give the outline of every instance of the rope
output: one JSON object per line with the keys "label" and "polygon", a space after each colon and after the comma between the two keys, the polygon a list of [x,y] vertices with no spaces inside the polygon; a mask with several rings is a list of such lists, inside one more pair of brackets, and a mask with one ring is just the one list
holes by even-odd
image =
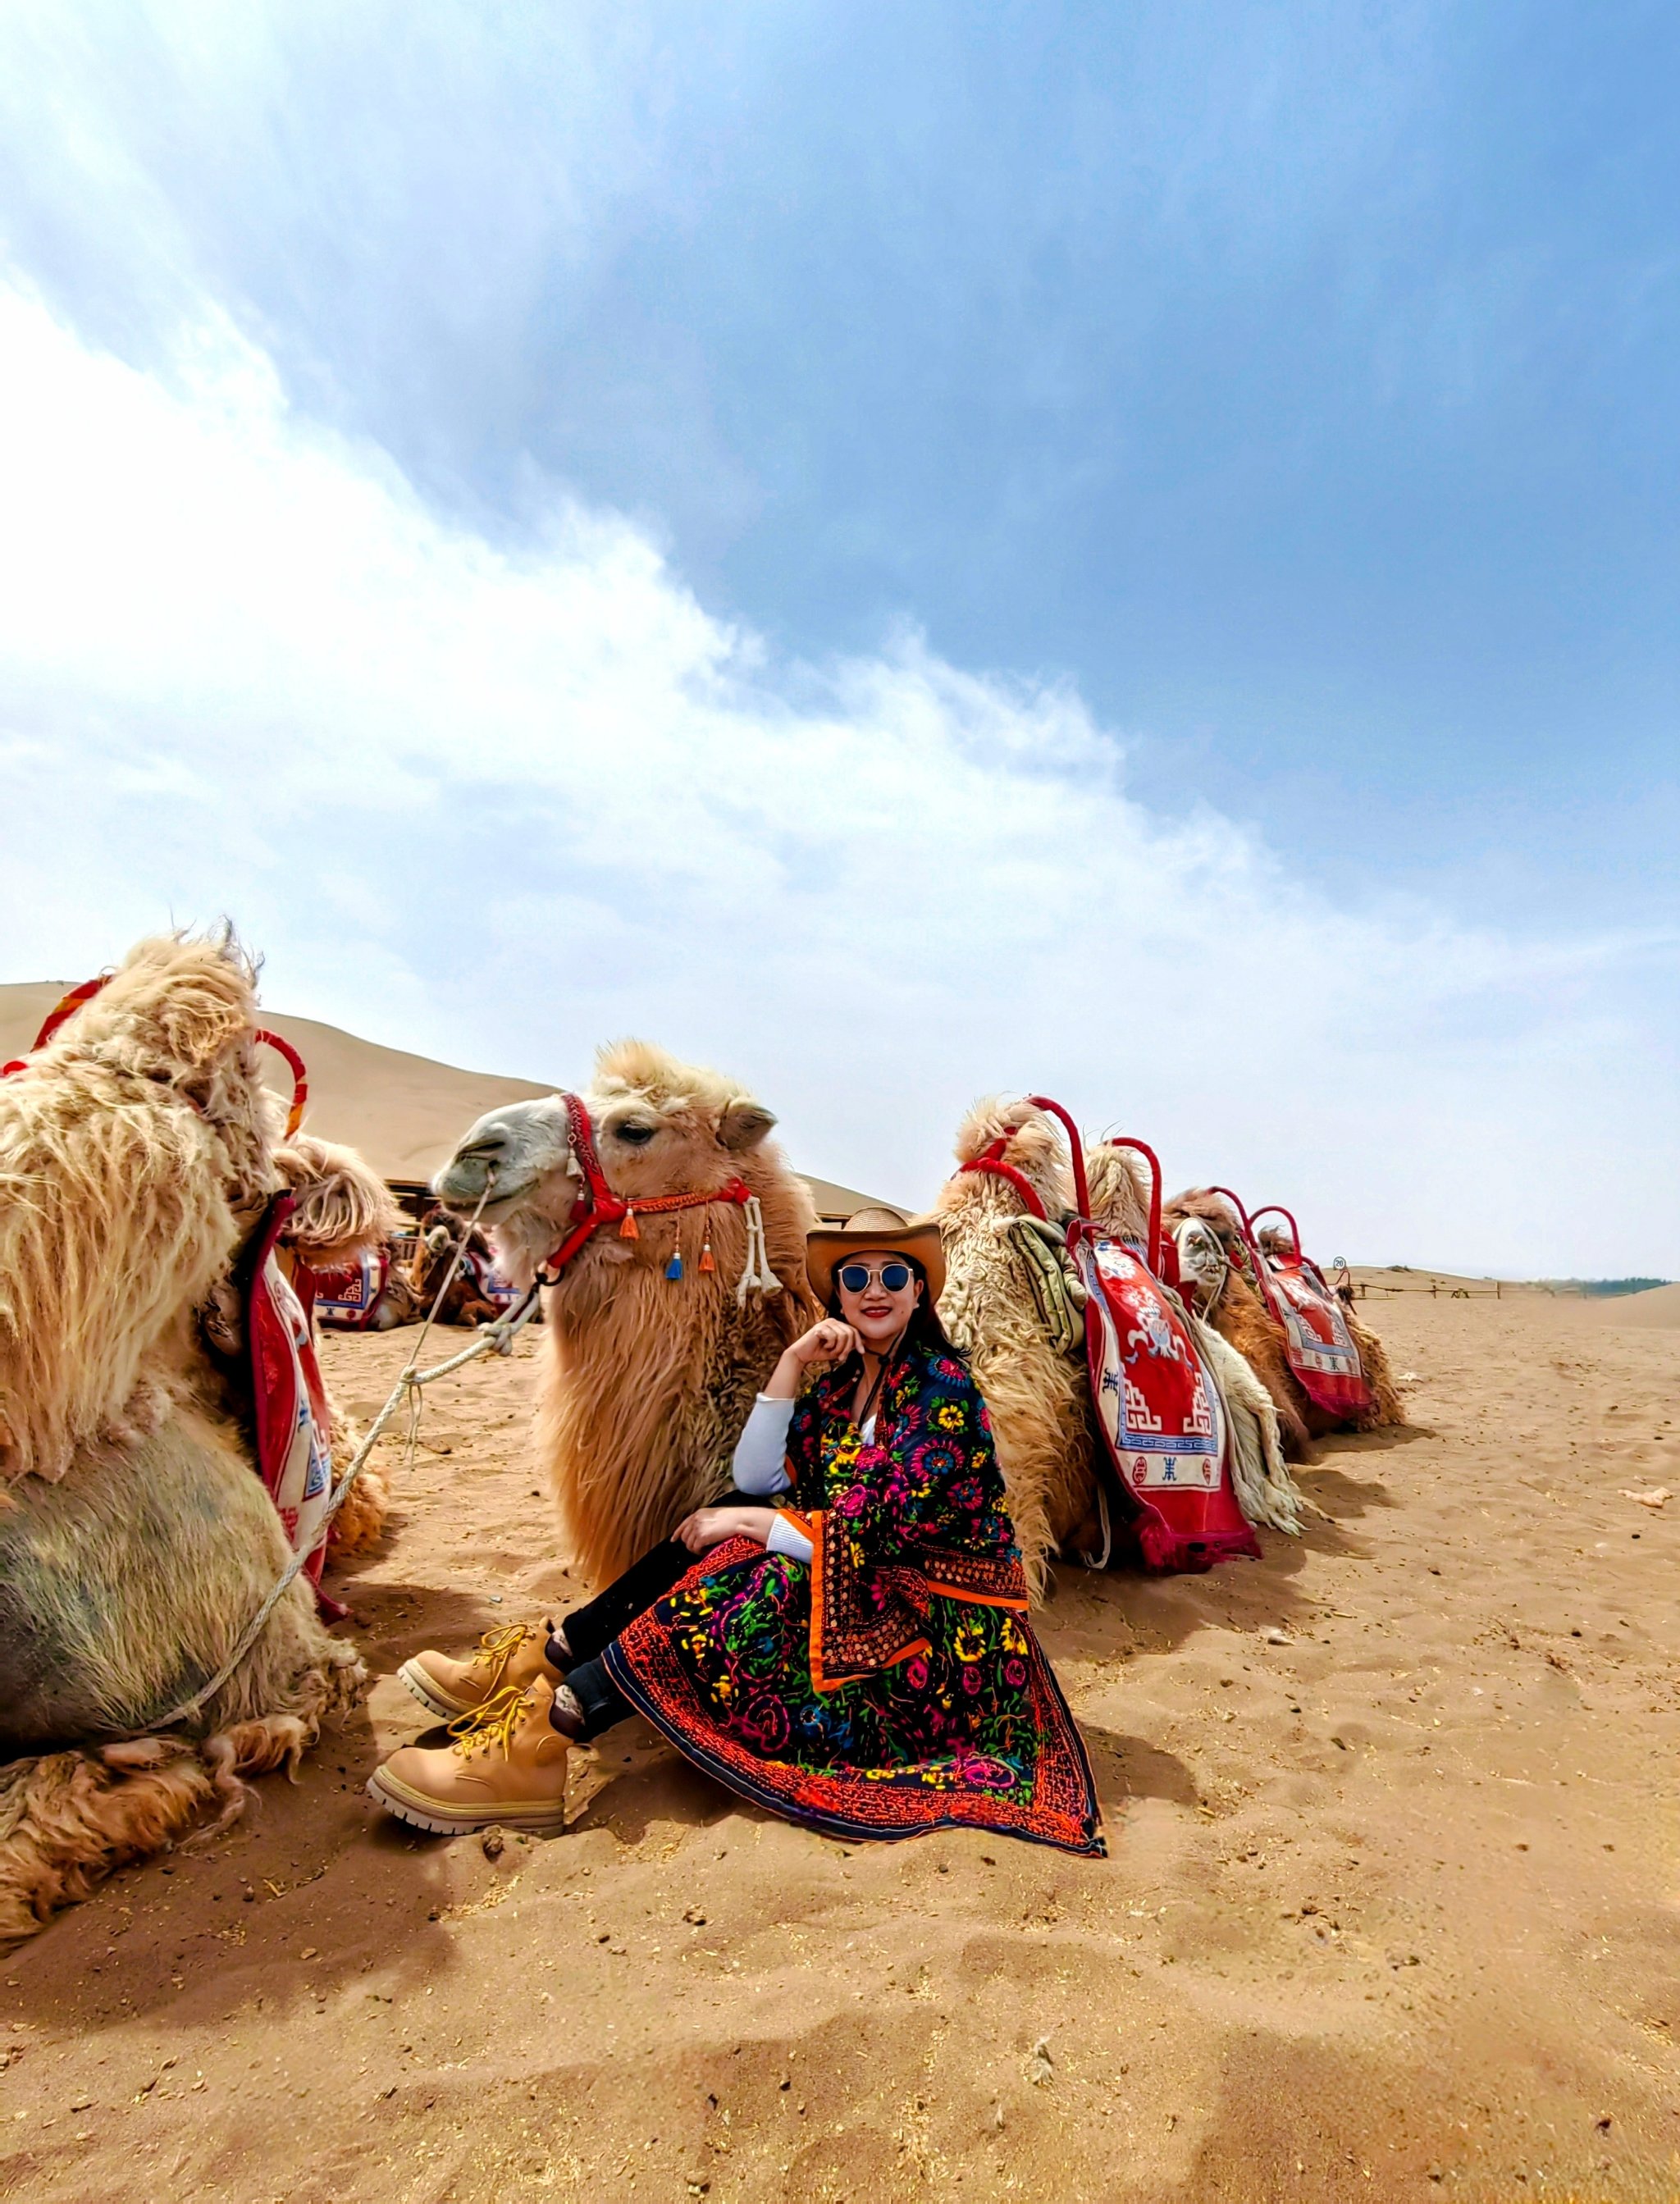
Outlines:
{"label": "rope", "polygon": [[[406,1398],[410,1401],[418,1421],[420,1389],[488,1351],[510,1354],[513,1338],[534,1312],[539,1289],[534,1283],[514,1309],[481,1330],[469,1346],[427,1372],[417,1368],[419,1357],[446,1291],[456,1274],[490,1191],[492,1171],[472,1219],[466,1224],[415,1348],[388,1399],[357,1449],[330,1497],[321,1520],[322,1540],[371,1455],[372,1449]],[[321,1543],[318,1539],[306,1552],[294,1555],[246,1627],[221,1668],[195,1692],[128,1734],[130,1740],[163,1729],[197,1714],[228,1683],[261,1634],[280,1602]]]}

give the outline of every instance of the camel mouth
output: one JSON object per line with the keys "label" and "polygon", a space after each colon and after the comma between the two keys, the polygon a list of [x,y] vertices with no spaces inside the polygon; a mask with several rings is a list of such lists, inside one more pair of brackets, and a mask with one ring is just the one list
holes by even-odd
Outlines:
{"label": "camel mouth", "polygon": [[[539,1174],[502,1161],[494,1164],[489,1158],[457,1156],[436,1175],[431,1184],[432,1194],[446,1208],[464,1218],[477,1211],[480,1223],[492,1223],[505,1216],[536,1186]],[[481,1209],[478,1207],[488,1188],[491,1189]]]}

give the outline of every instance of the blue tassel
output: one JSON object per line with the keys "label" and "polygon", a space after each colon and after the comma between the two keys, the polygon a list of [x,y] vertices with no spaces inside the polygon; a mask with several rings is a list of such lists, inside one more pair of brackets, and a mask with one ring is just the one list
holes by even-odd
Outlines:
{"label": "blue tassel", "polygon": [[684,1275],[684,1266],[681,1254],[680,1251],[674,1253],[665,1268],[664,1275],[669,1280],[680,1280]]}

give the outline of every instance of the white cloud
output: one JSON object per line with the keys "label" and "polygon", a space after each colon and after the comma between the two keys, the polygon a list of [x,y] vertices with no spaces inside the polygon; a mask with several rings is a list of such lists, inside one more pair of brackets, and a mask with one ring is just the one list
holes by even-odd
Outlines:
{"label": "white cloud", "polygon": [[597,1040],[635,1029],[740,1071],[776,1107],[808,1167],[914,1200],[930,1195],[959,1111],[977,1090],[1033,1085],[1156,1141],[1173,1182],[1214,1176],[1293,1204],[1321,1251],[1540,1271],[1674,1267],[1673,1073],[1647,1024],[1673,948],[1627,939],[1535,943],[1405,905],[1355,906],[1284,872],[1250,833],[1208,811],[1158,818],[1126,795],[1123,753],[1069,690],[975,678],[905,637],[881,657],[826,667],[774,665],[757,637],[709,617],[638,530],[614,514],[557,507],[537,551],[510,554],[429,510],[378,449],[347,443],[289,410],[269,361],[213,311],[197,318],[167,372],[153,376],[87,347],[32,295],[0,292],[0,736],[5,969],[17,978],[96,969],[145,927],[229,912],[267,958],[270,1001],[459,1061],[562,1079],[581,1073]]}

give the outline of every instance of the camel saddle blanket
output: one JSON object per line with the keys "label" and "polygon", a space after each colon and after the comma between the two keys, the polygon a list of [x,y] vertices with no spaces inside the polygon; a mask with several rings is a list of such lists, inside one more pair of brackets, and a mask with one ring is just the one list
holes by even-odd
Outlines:
{"label": "camel saddle blanket", "polygon": [[1339,1418],[1351,1419],[1368,1411],[1373,1397],[1363,1377],[1362,1362],[1339,1301],[1315,1266],[1309,1262],[1269,1263],[1263,1281],[1268,1303],[1284,1330],[1286,1358],[1292,1372],[1315,1404]]}
{"label": "camel saddle blanket", "polygon": [[462,1259],[462,1271],[469,1277],[481,1297],[505,1312],[519,1300],[519,1290],[502,1272],[490,1258],[478,1248],[469,1247]]}
{"label": "camel saddle blanket", "polygon": [[329,1271],[314,1271],[314,1313],[320,1323],[331,1328],[365,1330],[371,1326],[390,1273],[390,1257],[383,1247],[375,1251],[365,1251],[355,1262]]}
{"label": "camel saddle blanket", "polygon": [[1238,1505],[1230,1472],[1231,1438],[1225,1406],[1176,1297],[1167,1294],[1134,1247],[1087,1229],[1077,1240],[1076,1259],[1087,1291],[1086,1336],[1089,1376],[1110,1477],[1103,1480],[1107,1496],[1128,1521],[1146,1567],[1161,1572],[1198,1573],[1237,1553],[1258,1558],[1259,1545]]}
{"label": "camel saddle blanket", "polygon": [[[313,1345],[308,1308],[281,1270],[275,1245],[292,1203],[283,1195],[272,1203],[260,1233],[246,1286],[246,1330],[258,1469],[294,1552],[309,1555],[306,1575],[318,1586],[326,1546],[325,1512],[331,1493],[330,1415]],[[307,1291],[310,1273],[300,1270],[299,1276]]]}

